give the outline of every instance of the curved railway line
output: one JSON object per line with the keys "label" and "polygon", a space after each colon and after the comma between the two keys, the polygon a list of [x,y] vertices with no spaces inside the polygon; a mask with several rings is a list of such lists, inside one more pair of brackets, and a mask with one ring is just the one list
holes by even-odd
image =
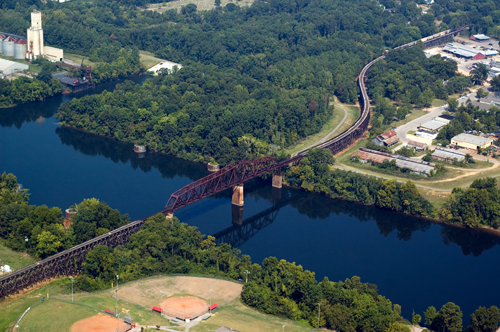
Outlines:
{"label": "curved railway line", "polygon": [[[166,215],[184,206],[242,183],[248,179],[273,171],[279,172],[280,168],[292,163],[296,163],[306,155],[307,151],[313,148],[329,148],[333,154],[337,154],[352,145],[355,141],[363,136],[368,127],[371,113],[369,99],[365,85],[368,71],[374,63],[386,56],[381,55],[364,66],[357,78],[357,83],[361,93],[359,98],[360,106],[360,116],[351,127],[339,135],[327,141],[314,146],[285,161],[277,162],[273,157],[266,157],[252,161],[239,161],[231,164],[218,171],[183,188],[173,194],[164,209],[160,213]],[[127,243],[130,236],[138,231],[149,217],[145,217],[95,238],[16,271],[0,278],[0,299],[4,298],[25,289],[32,287],[45,280],[64,275],[73,275],[78,273],[88,251],[99,245],[105,245],[113,247]],[[438,42],[444,42],[452,36],[468,28],[469,27],[460,27],[423,39],[424,46],[431,46]],[[406,48],[415,46],[418,42],[412,42],[396,48]]]}

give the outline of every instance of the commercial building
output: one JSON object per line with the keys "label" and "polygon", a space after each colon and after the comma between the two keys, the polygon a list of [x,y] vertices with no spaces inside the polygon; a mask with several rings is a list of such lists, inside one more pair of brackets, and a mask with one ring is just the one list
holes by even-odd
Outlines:
{"label": "commercial building", "polygon": [[431,120],[424,123],[419,126],[419,129],[433,132],[437,132],[444,126],[451,121],[449,120],[438,117],[436,117]]}
{"label": "commercial building", "polygon": [[415,134],[415,136],[425,138],[432,139],[436,139],[438,133],[432,131],[424,130],[417,130]]}
{"label": "commercial building", "polygon": [[428,149],[427,144],[424,143],[411,140],[410,139],[407,145],[407,148],[413,148],[417,151],[424,151]]}
{"label": "commercial building", "polygon": [[444,48],[443,46],[443,51],[450,53],[462,58],[477,60],[482,60],[486,57],[497,55],[499,51],[493,50],[481,50],[465,45],[455,42],[447,44]]}
{"label": "commercial building", "polygon": [[29,53],[28,58],[36,59],[39,56],[43,56],[44,52],[44,44],[42,24],[42,15],[40,11],[34,10],[31,14],[31,27],[27,31],[27,45],[28,45],[27,49]]}
{"label": "commercial building", "polygon": [[478,42],[487,41],[492,38],[483,34],[478,34],[476,35],[471,35],[470,38],[471,40],[480,41]]}
{"label": "commercial building", "polygon": [[466,153],[459,152],[455,150],[439,148],[436,148],[434,152],[431,155],[432,159],[439,160],[451,163],[454,161],[456,161],[460,162],[464,160],[465,160]]}
{"label": "commercial building", "polygon": [[49,60],[56,61],[62,61],[64,56],[63,54],[63,50],[61,49],[48,46],[44,46],[44,57]]}
{"label": "commercial building", "polygon": [[420,160],[413,159],[391,154],[369,149],[361,148],[353,154],[351,158],[359,158],[359,162],[365,163],[372,162],[381,164],[386,160],[390,161],[395,160],[397,167],[401,168],[405,168],[409,169],[412,173],[424,176],[429,176],[434,169],[435,164],[427,162]]}
{"label": "commercial building", "polygon": [[476,150],[479,148],[484,149],[492,145],[494,139],[463,133],[456,136],[451,139],[451,145],[460,146],[469,149]]}
{"label": "commercial building", "polygon": [[399,138],[394,130],[390,130],[372,139],[372,142],[380,146],[390,146],[395,145],[398,141],[399,143]]}
{"label": "commercial building", "polygon": [[25,64],[20,63],[7,60],[3,59],[0,59],[0,77],[5,76],[12,75],[13,73],[20,72],[24,71],[29,69],[29,66]]}

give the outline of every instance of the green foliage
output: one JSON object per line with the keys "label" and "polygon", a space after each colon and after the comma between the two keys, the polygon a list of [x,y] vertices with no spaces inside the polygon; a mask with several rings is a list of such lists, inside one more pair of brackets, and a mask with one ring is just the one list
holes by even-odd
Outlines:
{"label": "green foliage", "polygon": [[384,115],[384,123],[390,123],[395,118],[404,119],[405,111],[396,111],[396,106],[389,104],[389,99],[406,105],[412,104],[418,107],[429,107],[435,98],[446,99],[448,95],[455,92],[454,88],[450,90],[443,86],[443,80],[450,80],[456,77],[457,66],[456,62],[445,61],[439,56],[426,57],[422,49],[418,47],[414,47],[408,49],[391,51],[384,60],[377,62],[372,68],[369,73],[368,83],[369,93],[376,104],[375,113]]}
{"label": "green foliage", "polygon": [[413,316],[412,321],[413,325],[419,325],[421,321],[422,317],[418,314],[417,314]]}
{"label": "green foliage", "polygon": [[468,189],[457,188],[453,189],[452,194],[449,196],[439,212],[440,219],[445,222],[459,224],[472,228],[482,226],[489,226],[495,228],[500,228],[500,197],[497,186],[497,181],[494,177],[475,180]]}
{"label": "green foliage", "polygon": [[490,83],[491,84],[491,88],[495,91],[500,91],[500,77],[499,75],[495,75],[492,79]]}
{"label": "green foliage", "polygon": [[288,169],[286,173],[286,182],[290,185],[303,188],[309,191],[313,191],[326,194],[332,197],[339,197],[348,199],[350,201],[356,201],[410,214],[429,216],[433,214],[433,209],[431,203],[421,196],[415,185],[411,182],[403,183],[387,180],[383,180],[373,177],[364,175],[357,173],[344,171],[339,169],[332,169],[324,164],[315,164],[311,162],[308,156],[301,160],[298,166],[293,166]]}
{"label": "green foliage", "polygon": [[0,106],[9,106],[15,104],[21,104],[36,101],[41,101],[48,97],[50,97],[62,93],[63,89],[62,83],[57,79],[52,79],[49,69],[43,68],[39,79],[36,78],[32,79],[22,76],[17,78],[12,81],[0,78]]}
{"label": "green foliage", "polygon": [[487,66],[486,65],[482,63],[478,63],[476,68],[470,71],[470,74],[472,79],[475,84],[480,85],[487,79],[489,70]]}
{"label": "green foliage", "polygon": [[430,306],[426,311],[424,314],[425,316],[425,324],[429,326],[432,325],[432,324],[435,319],[437,315],[437,311],[435,307],[434,306]]}
{"label": "green foliage", "polygon": [[460,310],[460,307],[451,302],[447,302],[438,312],[430,325],[431,329],[435,331],[456,332],[462,331],[462,318],[463,314]]}
{"label": "green foliage", "polygon": [[62,251],[82,242],[124,225],[129,221],[127,216],[121,216],[117,210],[113,210],[107,205],[96,200],[86,200],[77,206],[78,213],[73,217],[75,222],[69,229],[65,230],[62,224],[63,220],[61,210],[56,207],[50,208],[45,205],[39,206],[29,205],[29,194],[27,189],[20,189],[16,177],[12,174],[3,173],[0,177],[0,237],[6,240],[5,245],[17,251],[26,251],[38,258],[45,258]]}
{"label": "green foliage", "polygon": [[404,146],[400,148],[394,153],[405,157],[411,157],[415,155],[415,151],[414,148],[409,148],[406,146]]}
{"label": "green foliage", "polygon": [[492,332],[496,330],[500,322],[500,310],[495,306],[491,306],[490,308],[480,307],[471,315],[471,320],[469,325],[465,331],[470,332]]}
{"label": "green foliage", "polygon": [[[63,104],[56,115],[65,124],[142,145],[187,159],[208,162],[213,158],[223,165],[237,159],[251,159],[271,154],[301,138],[319,131],[332,112],[328,105],[328,96],[324,89],[310,88],[306,90],[286,91],[260,83],[247,76],[242,76],[236,72],[229,73],[221,72],[217,67],[197,64],[183,69],[176,73],[166,76],[159,76],[145,82],[142,87],[128,82],[118,85],[114,92],[105,92],[100,95],[92,95]],[[315,102],[315,109],[311,112],[311,101]]]}

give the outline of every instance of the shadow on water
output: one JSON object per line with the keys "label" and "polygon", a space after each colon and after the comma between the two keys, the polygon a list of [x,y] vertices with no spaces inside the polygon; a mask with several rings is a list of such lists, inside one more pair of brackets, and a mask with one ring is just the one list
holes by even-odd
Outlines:
{"label": "shadow on water", "polygon": [[115,140],[75,129],[66,127],[57,127],[56,132],[63,144],[71,146],[77,151],[89,156],[102,156],[111,160],[116,163],[120,162],[124,164],[130,162],[133,169],[139,168],[145,173],[149,172],[154,168],[158,169],[163,178],[173,178],[177,176],[183,176],[193,180],[197,180],[202,177],[206,176],[208,172],[205,164],[196,163],[158,153],[150,153],[138,154],[133,151],[133,144],[120,142]]}
{"label": "shadow on water", "polygon": [[35,122],[42,124],[46,119],[51,117],[56,113],[58,108],[63,102],[68,101],[74,98],[80,98],[87,95],[100,93],[105,90],[110,91],[114,90],[116,85],[125,81],[126,80],[130,80],[141,85],[150,76],[134,76],[126,79],[122,79],[97,85],[95,88],[66,95],[59,95],[49,98],[44,101],[18,105],[14,107],[0,109],[0,126],[5,127],[12,127],[21,128],[24,123]]}
{"label": "shadow on water", "polygon": [[[280,209],[288,205],[296,209],[299,214],[304,215],[311,219],[326,219],[333,215],[346,215],[354,218],[361,222],[375,221],[381,235],[386,237],[395,232],[397,237],[400,241],[410,241],[414,232],[425,232],[431,228],[432,222],[424,219],[384,210],[375,207],[358,204],[342,200],[335,200],[335,204],[332,204],[332,199],[325,196],[304,192],[297,189],[283,187],[279,199],[267,186],[257,186],[247,195],[263,198],[273,203],[272,207],[243,220],[240,215],[240,220],[233,214],[233,225],[213,235],[218,243],[225,242],[237,247],[242,245],[258,232],[273,223],[277,216]],[[441,228],[442,242],[446,245],[455,244],[460,247],[464,255],[480,256],[483,252],[500,244],[500,236],[481,230],[473,230],[442,224],[438,224]]]}

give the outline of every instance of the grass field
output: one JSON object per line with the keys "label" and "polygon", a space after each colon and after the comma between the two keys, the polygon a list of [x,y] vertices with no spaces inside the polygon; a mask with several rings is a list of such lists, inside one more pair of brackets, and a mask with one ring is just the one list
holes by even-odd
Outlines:
{"label": "grass field", "polygon": [[[75,293],[73,302],[71,302],[71,283],[69,278],[64,278],[53,282],[42,288],[13,300],[0,302],[0,332],[15,324],[24,311],[29,307],[31,308],[21,322],[19,331],[28,331],[47,332],[56,331],[70,331],[72,325],[78,321],[95,316],[104,309],[115,311],[115,300],[107,290],[93,293]],[[248,331],[278,331],[286,324],[286,331],[310,331],[312,327],[289,320],[261,313],[242,304],[239,296],[219,309],[209,320],[203,322],[191,329],[193,331],[212,331],[223,325],[243,332]],[[175,329],[180,327],[150,310],[150,307],[119,300],[118,305],[118,311],[122,317],[129,313],[133,320],[142,325],[157,326],[168,326]],[[193,287],[192,281],[182,281],[172,284],[164,290],[175,295],[174,290],[189,291],[189,287]],[[224,280],[208,278],[198,278],[202,283],[211,282],[214,292],[220,292],[224,291],[223,283],[233,283]],[[141,285],[152,280],[162,280],[162,278],[151,278],[129,283],[125,286]],[[228,295],[214,295],[213,299],[221,304]],[[187,279],[196,277],[185,276],[187,277],[162,277],[173,279]],[[41,304],[42,295],[46,297],[48,292],[51,295]],[[157,285],[147,285],[149,290],[155,290]],[[190,289],[198,293],[204,287]],[[156,296],[151,302],[156,304]],[[195,293],[194,296],[204,295]],[[241,287],[239,283],[234,284]]]}
{"label": "grass field", "polygon": [[[288,147],[285,151],[293,155],[305,148],[324,138],[329,133],[341,122],[345,115],[345,113],[340,107],[335,107],[333,115],[330,118],[323,126],[323,127],[319,133],[309,136],[301,140],[292,146]],[[353,123],[359,116],[359,110],[356,112],[357,107],[353,106],[343,106],[347,111],[347,117],[345,122]],[[340,126],[334,133],[328,137],[328,139],[334,137],[342,132],[344,126]]]}
{"label": "grass field", "polygon": [[309,331],[313,328],[309,326],[302,325],[298,322],[261,313],[242,304],[241,299],[238,298],[227,305],[221,308],[211,317],[207,320],[201,322],[197,325],[191,328],[190,331],[197,332],[204,332],[215,331],[218,327],[225,326],[243,332],[277,331],[281,331],[284,324],[286,332],[294,332]]}
{"label": "grass field", "polygon": [[146,70],[156,65],[161,62],[165,61],[167,60],[160,59],[155,57],[153,53],[145,51],[140,51],[140,61],[142,65]]}
{"label": "grass field", "polygon": [[79,54],[73,54],[65,52],[64,54],[64,58],[68,59],[74,62],[79,65],[81,65],[83,59],[83,65],[86,66],[92,66],[96,64],[92,62],[91,62],[87,56],[77,55]]}
{"label": "grass field", "polygon": [[[5,247],[1,240],[0,242],[0,265],[4,265],[6,264],[10,266],[12,270],[16,270],[34,263],[35,261],[33,257],[26,253],[18,252],[14,251],[9,248]],[[1,277],[1,271],[0,274]]]}
{"label": "grass field", "polygon": [[439,107],[445,105],[447,102],[444,100],[438,99],[434,99],[431,104],[434,107]]}
{"label": "grass field", "polygon": [[[196,5],[198,11],[203,10],[210,10],[215,8],[215,0],[178,0],[174,1],[162,3],[148,4],[148,10],[153,10],[162,13],[167,10],[174,9],[179,11],[182,7],[192,3]],[[255,0],[243,0],[239,1],[227,0],[221,0],[221,5],[222,7],[229,3],[233,3],[239,6],[251,6]]]}

